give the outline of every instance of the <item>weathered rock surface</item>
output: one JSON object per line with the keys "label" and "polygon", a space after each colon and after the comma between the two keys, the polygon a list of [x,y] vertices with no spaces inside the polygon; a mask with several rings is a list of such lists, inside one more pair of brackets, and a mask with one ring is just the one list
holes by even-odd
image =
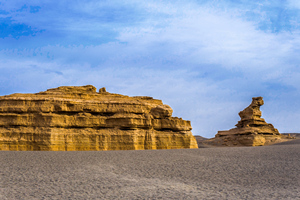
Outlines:
{"label": "weathered rock surface", "polygon": [[261,116],[260,106],[264,105],[263,97],[255,97],[257,98],[252,98],[252,102],[249,106],[239,113],[241,120],[236,124],[236,128],[226,131],[220,131],[215,135],[215,140],[224,145],[229,146],[235,145],[252,146],[261,146],[267,143],[273,142],[281,139],[281,135],[278,131],[272,124],[266,123],[264,119]]}
{"label": "weathered rock surface", "polygon": [[89,85],[80,87],[72,86],[64,86],[33,94],[13,94],[0,97],[0,150],[35,150],[58,151],[89,150],[127,150],[150,149],[164,149],[197,148],[197,143],[191,132],[191,126],[190,121],[186,121],[176,117],[172,117],[172,110],[168,105],[164,105],[161,100],[157,100],[150,97],[132,97],[116,94],[108,93],[105,88],[101,88],[98,93],[94,86]]}

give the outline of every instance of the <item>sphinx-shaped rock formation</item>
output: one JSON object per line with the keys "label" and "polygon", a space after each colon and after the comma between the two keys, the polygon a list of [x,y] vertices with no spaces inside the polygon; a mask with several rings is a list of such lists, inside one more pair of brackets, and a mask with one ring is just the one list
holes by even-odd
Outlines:
{"label": "sphinx-shaped rock formation", "polygon": [[94,86],[89,85],[80,87],[70,86],[65,86],[47,90],[47,91],[34,94],[13,94],[0,97],[0,150],[35,150],[58,151],[89,150],[127,150],[150,149],[164,149],[197,148],[197,143],[191,132],[191,126],[190,121],[186,121],[176,117],[172,117],[172,110],[168,105],[164,105],[161,100],[157,100],[150,97],[132,97],[116,94],[108,93],[105,88],[101,88],[98,93]]}
{"label": "sphinx-shaped rock formation", "polygon": [[265,122],[265,121],[261,116],[260,106],[264,105],[263,97],[255,97],[257,98],[252,98],[252,102],[249,106],[239,113],[241,120],[236,124],[236,128],[226,131],[220,131],[216,134],[215,138],[216,140],[221,139],[223,144],[229,146],[233,145],[254,146],[260,146],[271,141],[271,140],[275,140],[280,138],[280,134],[277,129],[275,129],[273,125]]}

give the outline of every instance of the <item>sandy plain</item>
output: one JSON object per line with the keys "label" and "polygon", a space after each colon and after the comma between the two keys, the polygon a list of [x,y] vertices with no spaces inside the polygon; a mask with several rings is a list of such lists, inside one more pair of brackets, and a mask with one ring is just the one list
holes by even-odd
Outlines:
{"label": "sandy plain", "polygon": [[208,148],[173,150],[110,151],[66,152],[32,152],[0,151],[0,200],[21,199],[294,199],[300,199],[300,139],[269,146],[255,147],[238,147]]}

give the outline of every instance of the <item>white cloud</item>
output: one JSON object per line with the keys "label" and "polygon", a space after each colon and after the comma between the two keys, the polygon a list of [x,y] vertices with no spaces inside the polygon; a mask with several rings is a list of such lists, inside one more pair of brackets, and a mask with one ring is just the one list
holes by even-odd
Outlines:
{"label": "white cloud", "polygon": [[[55,63],[21,62],[9,61],[2,67],[6,70],[11,69],[9,80],[6,81],[6,87],[10,87],[12,93],[18,92],[27,93],[33,93],[45,90],[49,88],[57,87],[63,85],[83,85],[90,84],[94,85],[98,88],[102,87],[106,87],[109,92],[115,93],[119,93],[131,96],[141,95],[142,96],[152,96],[158,99],[162,99],[165,104],[169,104],[174,110],[174,115],[187,120],[191,120],[194,128],[193,133],[211,137],[226,120],[219,120],[222,116],[221,112],[228,109],[227,103],[218,103],[218,95],[226,96],[227,91],[219,88],[217,84],[208,84],[205,79],[194,80],[191,78],[194,74],[182,69],[178,70],[141,69],[133,68],[107,68],[103,69],[95,68],[91,68],[88,66],[77,66],[76,70],[68,66],[62,66]],[[218,127],[207,121],[218,119]],[[227,96],[222,99],[226,100]],[[1,80],[3,80],[2,74]]]}
{"label": "white cloud", "polygon": [[288,3],[290,8],[293,9],[300,9],[300,2],[297,0],[289,0],[287,1]]}
{"label": "white cloud", "polygon": [[[2,67],[4,70],[1,78],[12,92],[29,92],[33,93],[56,87],[63,85],[84,85],[91,84],[98,88],[106,87],[109,92],[125,94],[131,96],[141,95],[144,96],[152,96],[158,99],[162,99],[164,103],[170,105],[174,111],[174,115],[187,120],[191,120],[193,128],[193,133],[208,137],[212,137],[216,134],[218,130],[232,129],[239,119],[238,112],[250,104],[252,95],[250,91],[237,91],[236,88],[231,86],[235,84],[250,84],[242,79],[234,78],[223,82],[210,80],[210,77],[194,78],[195,73],[184,69],[171,70],[129,67],[128,68],[116,67],[92,68],[88,65],[63,65],[53,62],[25,62],[8,61]],[[290,124],[295,122],[291,115],[285,115],[284,120],[286,124],[277,120],[282,120],[282,110],[290,109],[288,104],[294,101],[290,100],[289,103],[285,97],[286,104],[282,104],[278,99],[273,99],[267,96],[266,104],[263,108],[263,114],[267,122],[272,122],[281,131],[292,129],[297,131],[297,124]],[[11,69],[9,80],[2,79],[7,73],[4,71]],[[292,109],[295,112],[299,106]],[[241,86],[242,90],[247,86]]]}
{"label": "white cloud", "polygon": [[[286,116],[284,123],[274,116],[282,115],[282,110],[289,110],[293,101],[298,101],[300,86],[299,52],[300,38],[299,32],[285,32],[275,33],[259,30],[256,22],[246,20],[239,9],[225,10],[192,2],[187,4],[179,1],[170,3],[149,1],[140,3],[136,1],[129,1],[131,9],[136,10],[140,18],[133,23],[118,25],[118,20],[112,23],[95,20],[101,15],[100,8],[113,6],[109,1],[100,4],[92,0],[89,4],[74,3],[65,14],[49,10],[34,14],[26,14],[14,17],[19,20],[34,24],[36,27],[53,29],[59,35],[61,30],[65,30],[78,40],[83,37],[94,38],[98,36],[101,29],[113,30],[117,33],[114,42],[105,42],[101,44],[87,45],[83,42],[77,41],[68,45],[63,44],[66,37],[59,37],[46,46],[41,45],[36,48],[10,48],[0,51],[1,69],[1,81],[0,94],[8,91],[15,92],[35,92],[62,85],[79,85],[92,84],[99,88],[106,87],[109,92],[119,93],[133,96],[138,95],[145,95],[160,99],[174,109],[174,115],[191,121],[194,129],[193,133],[208,137],[212,137],[220,130],[232,128],[239,119],[238,112],[250,104],[252,96],[265,96],[267,105],[263,106],[267,122],[271,122],[280,130],[287,130],[291,127],[299,131],[292,115]],[[295,113],[299,112],[300,105],[294,103],[293,108]],[[41,33],[40,40],[47,41]],[[66,7],[62,1],[60,8]],[[138,4],[138,8],[132,8],[134,4]],[[48,17],[57,14],[54,19]],[[128,0],[121,5],[126,6]],[[80,18],[78,13],[85,16]],[[22,38],[18,42],[22,45]],[[38,41],[31,39],[39,45]],[[289,101],[288,96],[293,96]]]}
{"label": "white cloud", "polygon": [[186,10],[186,13],[175,14],[172,18],[167,21],[163,21],[159,26],[151,24],[147,24],[143,27],[130,28],[120,33],[119,40],[138,46],[145,48],[155,48],[159,50],[164,45],[170,48],[167,52],[175,56],[187,56],[189,60],[191,59],[196,63],[220,64],[224,67],[231,68],[256,68],[257,70],[277,68],[283,64],[284,59],[289,57],[292,52],[293,48],[298,46],[300,42],[296,41],[292,37],[299,38],[299,34],[282,33],[277,35],[258,30],[254,23],[238,18],[233,18],[229,13],[216,13],[206,8],[199,7],[193,8],[180,7],[182,10]]}

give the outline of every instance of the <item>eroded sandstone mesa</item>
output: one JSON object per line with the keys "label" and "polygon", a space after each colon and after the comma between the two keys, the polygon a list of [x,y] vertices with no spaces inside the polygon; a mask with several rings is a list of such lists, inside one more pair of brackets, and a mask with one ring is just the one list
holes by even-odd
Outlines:
{"label": "eroded sandstone mesa", "polygon": [[186,121],[176,117],[172,117],[172,109],[167,105],[163,104],[161,100],[157,100],[150,97],[130,97],[118,94],[114,94],[107,92],[105,88],[101,88],[98,93],[94,86],[89,85],[85,86],[64,86],[33,94],[13,94],[0,97],[0,150],[35,150],[58,151],[89,150],[127,150],[150,149],[166,149],[197,148],[197,143],[191,132],[191,126],[190,121]]}
{"label": "eroded sandstone mesa", "polygon": [[252,102],[249,106],[239,113],[241,120],[236,124],[236,128],[226,131],[220,131],[215,135],[216,140],[221,139],[223,143],[228,146],[235,145],[256,146],[260,146],[273,140],[280,139],[280,134],[277,129],[275,129],[273,125],[265,122],[265,121],[261,116],[260,106],[264,105],[263,97],[252,97]]}

